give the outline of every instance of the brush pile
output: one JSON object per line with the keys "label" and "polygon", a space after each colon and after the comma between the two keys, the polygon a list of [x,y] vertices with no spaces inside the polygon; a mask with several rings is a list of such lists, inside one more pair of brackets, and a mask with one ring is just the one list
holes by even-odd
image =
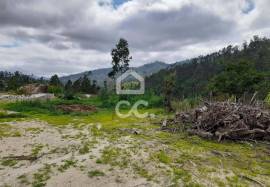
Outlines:
{"label": "brush pile", "polygon": [[215,103],[205,103],[205,105],[190,112],[182,113],[177,113],[174,119],[169,120],[165,120],[162,125],[162,130],[165,130],[175,132],[181,130],[186,130],[191,134],[210,139],[216,139],[220,141],[224,139],[237,140],[266,140],[270,141],[270,112],[257,107],[237,103],[221,102],[217,102]]}

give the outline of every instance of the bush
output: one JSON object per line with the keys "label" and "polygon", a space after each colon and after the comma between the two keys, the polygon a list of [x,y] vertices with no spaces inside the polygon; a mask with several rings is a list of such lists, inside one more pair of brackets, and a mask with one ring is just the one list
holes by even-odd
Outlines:
{"label": "bush", "polygon": [[71,91],[65,91],[64,94],[63,99],[70,100],[76,99],[75,98],[75,94]]}
{"label": "bush", "polygon": [[54,95],[59,95],[63,93],[63,88],[59,86],[54,86],[50,85],[49,87],[48,85],[48,92],[51,93],[56,94]]}

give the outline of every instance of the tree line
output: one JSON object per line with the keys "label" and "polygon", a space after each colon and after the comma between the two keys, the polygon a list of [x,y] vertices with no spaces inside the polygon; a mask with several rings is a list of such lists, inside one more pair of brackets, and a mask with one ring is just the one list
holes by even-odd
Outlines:
{"label": "tree line", "polygon": [[0,91],[16,91],[22,86],[27,85],[25,84],[40,83],[44,83],[46,82],[44,78],[40,78],[38,79],[36,78],[32,75],[26,75],[18,71],[17,71],[13,73],[5,71],[0,71]]}
{"label": "tree line", "polygon": [[11,91],[16,92],[18,91],[20,87],[30,84],[38,83],[39,84],[44,84],[48,85],[48,92],[58,94],[67,93],[71,95],[72,94],[78,93],[93,94],[97,94],[98,90],[100,89],[98,85],[96,80],[91,81],[86,75],[73,82],[69,80],[66,84],[62,83],[57,75],[53,75],[49,80],[47,80],[43,78],[35,78],[35,77],[31,75],[27,75],[17,71],[13,73],[5,71],[0,71],[0,91]]}
{"label": "tree line", "polygon": [[217,52],[191,59],[186,63],[175,66],[161,71],[146,78],[146,88],[153,91],[160,96],[163,93],[169,93],[170,97],[177,98],[183,98],[201,96],[209,96],[209,94],[216,96],[222,95],[233,96],[240,99],[243,95],[250,94],[254,94],[254,92],[258,92],[258,96],[263,100],[270,91],[270,39],[254,36],[250,42],[244,42],[241,47],[237,46],[232,46],[230,45]]}

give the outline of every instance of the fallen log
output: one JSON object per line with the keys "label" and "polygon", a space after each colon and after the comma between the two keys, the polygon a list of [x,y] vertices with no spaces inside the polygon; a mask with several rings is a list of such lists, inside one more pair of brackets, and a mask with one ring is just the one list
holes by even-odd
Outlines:
{"label": "fallen log", "polygon": [[22,160],[30,161],[32,162],[37,160],[47,154],[45,154],[45,153],[38,156],[28,155],[10,156],[4,157],[3,158],[3,159],[10,160],[15,160],[24,161]]}

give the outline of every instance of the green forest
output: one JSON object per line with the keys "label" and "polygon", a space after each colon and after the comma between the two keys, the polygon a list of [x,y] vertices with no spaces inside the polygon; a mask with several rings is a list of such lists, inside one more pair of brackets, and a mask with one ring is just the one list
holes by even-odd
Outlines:
{"label": "green forest", "polygon": [[228,46],[217,52],[191,59],[186,63],[171,67],[165,70],[162,70],[158,73],[146,78],[146,88],[153,91],[157,94],[161,94],[160,90],[164,90],[164,86],[166,77],[173,76],[173,96],[178,98],[178,99],[191,97],[204,96],[209,97],[210,93],[216,96],[221,95],[229,97],[232,96],[239,98],[245,94],[254,94],[257,90],[261,99],[265,98],[270,89],[270,39],[256,36],[249,42],[242,43],[242,46]]}

